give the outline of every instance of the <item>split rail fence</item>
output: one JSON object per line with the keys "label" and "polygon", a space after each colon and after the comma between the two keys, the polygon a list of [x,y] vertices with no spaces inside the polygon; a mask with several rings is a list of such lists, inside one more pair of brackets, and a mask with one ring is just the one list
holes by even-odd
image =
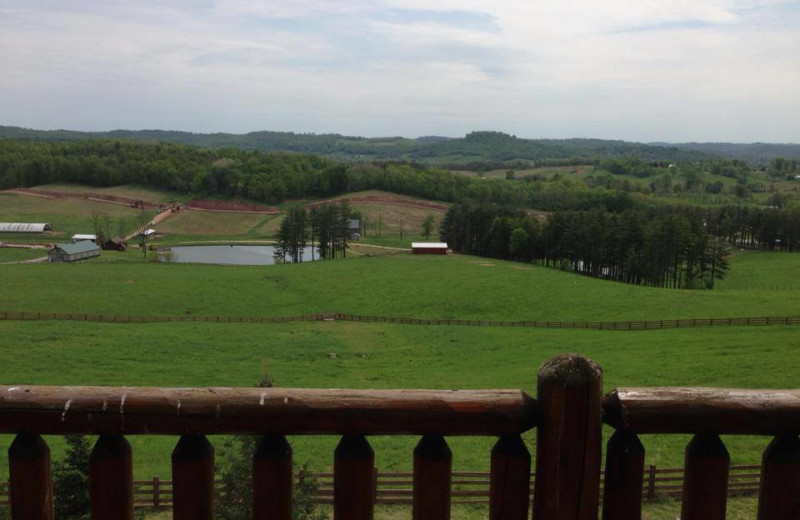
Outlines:
{"label": "split rail fence", "polygon": [[416,325],[512,327],[607,330],[649,330],[717,326],[749,326],[800,325],[800,316],[777,316],[679,319],[671,320],[618,321],[588,322],[560,321],[509,321],[487,320],[437,319],[425,319],[405,317],[357,315],[342,313],[325,313],[291,316],[223,316],[211,315],[197,316],[193,315],[183,316],[156,315],[150,316],[93,314],[85,313],[58,313],[27,311],[0,311],[0,320],[35,321],[83,321],[107,323],[151,323],[174,322],[239,323],[261,323],[266,324],[313,321],[343,321]]}
{"label": "split rail fence", "polygon": [[[453,471],[451,483],[451,504],[489,504],[490,492],[490,472],[481,472]],[[379,472],[375,469],[375,504],[396,505],[411,504],[413,497],[413,472]],[[683,468],[659,468],[651,464],[644,472],[643,498],[649,502],[666,497],[680,499],[683,482]],[[157,476],[149,480],[133,480],[134,508],[172,508],[172,481],[162,479]],[[730,467],[729,496],[742,496],[758,494],[761,465],[738,465]],[[334,475],[331,471],[313,474],[318,483],[317,500],[323,504],[333,504],[334,496]],[[0,505],[8,505],[8,483],[0,484]]]}
{"label": "split rail fence", "polygon": [[[619,388],[603,397],[602,369],[589,359],[567,353],[548,360],[539,368],[536,399],[521,390],[352,390],[257,388],[157,388],[0,386],[0,432],[17,434],[8,451],[11,519],[53,519],[49,449],[41,435],[86,434],[99,435],[89,460],[89,490],[92,518],[132,520],[135,503],[132,451],[125,435],[170,435],[180,437],[172,454],[171,490],[173,519],[208,520],[214,519],[214,450],[206,434],[253,434],[261,436],[253,459],[254,519],[290,520],[293,480],[292,449],[285,436],[310,434],[342,436],[333,454],[333,520],[371,520],[376,502],[375,457],[367,436],[410,435],[421,437],[413,453],[410,501],[414,520],[447,520],[457,491],[447,436],[485,436],[498,439],[491,452],[489,479],[489,520],[526,520],[531,517],[550,520],[597,520],[640,520],[642,504],[650,492],[645,477],[645,450],[638,436],[650,434],[693,434],[686,448],[682,480],[669,491],[681,494],[681,520],[725,520],[728,495],[737,488],[738,479],[720,435],[772,436],[759,469],[758,520],[798,520],[800,512],[800,390],[754,390],[673,387]],[[521,433],[536,427],[535,487],[531,485],[532,458]],[[603,422],[615,429],[605,448],[605,470],[601,470]]]}

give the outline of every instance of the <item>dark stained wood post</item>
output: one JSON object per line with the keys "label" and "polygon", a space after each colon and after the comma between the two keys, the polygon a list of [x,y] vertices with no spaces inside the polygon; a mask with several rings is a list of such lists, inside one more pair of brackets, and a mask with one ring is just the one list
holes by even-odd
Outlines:
{"label": "dark stained wood post", "polygon": [[730,459],[728,452],[718,435],[712,434],[699,434],[694,436],[686,447],[681,515],[681,520],[724,520],[726,515],[727,493],[729,475]]}
{"label": "dark stained wood post", "polygon": [[153,499],[153,508],[159,508],[161,504],[160,503],[160,476],[154,476],[152,485]]}
{"label": "dark stained wood post", "polygon": [[52,486],[50,476],[50,452],[48,446],[38,434],[20,433],[15,438],[8,450],[10,479],[10,491],[11,517],[15,520],[50,520],[54,519]]}
{"label": "dark stained wood post", "polygon": [[284,436],[278,435],[268,435],[261,438],[254,455],[253,466],[253,511],[255,520],[291,520],[293,474],[292,467],[292,449]]}
{"label": "dark stained wood post", "polygon": [[603,508],[603,520],[627,520],[631,519],[640,520],[641,516],[645,451],[637,435],[623,430],[617,430],[611,437],[607,444],[607,454],[605,472]]}
{"label": "dark stained wood post", "polygon": [[450,507],[452,454],[443,436],[439,435],[424,435],[414,450],[413,500],[412,515],[412,520],[450,520]]}
{"label": "dark stained wood post", "polygon": [[214,520],[214,449],[204,435],[186,434],[181,437],[172,454],[172,470],[173,516],[174,520]]}
{"label": "dark stained wood post", "polygon": [[592,361],[576,354],[567,354],[553,357],[540,367],[538,383],[539,419],[537,431],[536,477],[533,510],[535,520],[596,520],[598,516],[601,462],[602,420],[602,370]]}
{"label": "dark stained wood post", "polygon": [[489,520],[526,520],[528,516],[531,490],[531,456],[525,444],[519,435],[506,435],[500,437],[491,452],[490,495]]}
{"label": "dark stained wood post", "polygon": [[648,470],[648,490],[647,497],[648,501],[654,501],[656,497],[656,465],[650,463]]}
{"label": "dark stained wood post", "polygon": [[762,461],[761,477],[758,508],[758,520],[795,520],[800,517],[800,439],[795,435],[783,435],[775,438],[765,450]]}
{"label": "dark stained wood post", "polygon": [[131,447],[123,435],[100,435],[91,454],[89,464],[91,514],[94,519],[108,519],[133,520],[133,472]]}
{"label": "dark stained wood post", "polygon": [[334,458],[334,520],[372,520],[374,503],[373,492],[373,481],[374,453],[364,435],[353,435],[349,434],[343,436],[335,451]]}

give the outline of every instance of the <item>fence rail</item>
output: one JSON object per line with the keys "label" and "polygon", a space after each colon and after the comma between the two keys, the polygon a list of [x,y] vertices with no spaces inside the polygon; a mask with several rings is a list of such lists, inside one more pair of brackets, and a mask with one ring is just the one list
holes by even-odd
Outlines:
{"label": "fence rail", "polygon": [[[490,494],[490,472],[452,471],[451,504],[489,504]],[[666,497],[681,499],[684,468],[659,468],[651,464],[645,471],[643,477],[643,498],[650,502]],[[413,472],[380,472],[375,469],[376,478],[375,503],[387,505],[407,505],[413,502]],[[138,508],[172,508],[172,481],[156,476],[148,480],[133,480],[134,506]],[[743,496],[757,494],[760,482],[760,465],[741,465],[730,467],[729,496]],[[316,494],[319,503],[332,504],[334,493],[334,475],[330,472],[313,473],[319,484]],[[0,505],[8,505],[8,483],[0,483]],[[531,473],[531,482],[536,476]]]}
{"label": "fence rail", "polygon": [[149,316],[96,314],[90,313],[63,313],[28,311],[0,311],[0,320],[33,321],[83,321],[109,323],[209,322],[214,323],[256,323],[269,324],[293,322],[322,321],[342,321],[434,326],[471,326],[606,330],[622,331],[633,330],[651,330],[719,326],[775,326],[800,325],[800,316],[775,316],[677,319],[667,320],[617,321],[603,321],[589,322],[537,320],[531,321],[440,319],[425,319],[409,317],[358,315],[342,313],[321,313],[291,316],[222,316],[218,315],[188,316],[153,315]]}

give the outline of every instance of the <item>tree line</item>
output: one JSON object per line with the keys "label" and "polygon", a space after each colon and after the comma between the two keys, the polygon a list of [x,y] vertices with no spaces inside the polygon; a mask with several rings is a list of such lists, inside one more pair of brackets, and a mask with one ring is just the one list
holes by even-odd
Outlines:
{"label": "tree line", "polygon": [[775,251],[800,251],[800,210],[754,209],[733,206],[719,209],[668,206],[644,210],[627,210],[617,213],[601,210],[556,212],[544,218],[505,206],[468,202],[452,206],[443,219],[439,236],[454,250],[462,253],[534,263],[627,283],[657,287],[682,288],[713,288],[715,281],[724,277],[729,267],[727,259],[732,247],[744,247]]}
{"label": "tree line", "polygon": [[311,260],[320,259],[332,259],[346,257],[346,251],[352,233],[350,229],[349,222],[352,215],[348,202],[344,200],[337,204],[329,204],[313,207],[309,210],[300,206],[296,206],[287,211],[281,223],[276,239],[276,257],[291,262],[302,262],[306,253],[306,249],[310,247]]}

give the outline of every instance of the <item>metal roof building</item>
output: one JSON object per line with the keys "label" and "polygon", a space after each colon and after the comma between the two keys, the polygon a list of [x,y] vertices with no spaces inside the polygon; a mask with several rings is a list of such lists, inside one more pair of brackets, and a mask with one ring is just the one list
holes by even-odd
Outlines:
{"label": "metal roof building", "polygon": [[87,240],[74,243],[56,244],[48,253],[49,260],[52,262],[68,262],[92,257],[100,255],[100,247],[92,241]]}
{"label": "metal roof building", "polygon": [[52,230],[52,226],[47,223],[0,223],[0,233],[41,233]]}
{"label": "metal roof building", "polygon": [[435,243],[431,242],[426,243],[422,242],[412,242],[412,250],[413,254],[432,254],[447,255],[447,243],[443,243],[439,242]]}
{"label": "metal roof building", "polygon": [[77,243],[77,242],[89,240],[90,241],[95,241],[97,240],[97,236],[93,234],[74,234],[71,239],[73,243]]}

